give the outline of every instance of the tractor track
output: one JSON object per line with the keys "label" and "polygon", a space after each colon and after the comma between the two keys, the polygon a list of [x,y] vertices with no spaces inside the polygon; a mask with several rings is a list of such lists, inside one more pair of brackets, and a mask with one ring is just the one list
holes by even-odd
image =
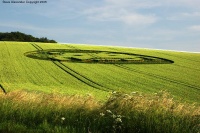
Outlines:
{"label": "tractor track", "polygon": [[[118,64],[112,64],[113,66],[122,68],[130,71],[131,67],[129,70],[128,66],[126,69],[125,66]],[[89,54],[91,56],[95,58],[99,58],[98,57],[97,55]],[[74,49],[79,50],[77,49],[76,48],[72,46],[67,46]],[[113,48],[109,48],[111,49],[117,51],[115,50],[119,51],[120,50]],[[142,72],[137,72],[139,71],[133,69],[134,71],[135,72],[140,73]],[[150,76],[152,76],[151,74]],[[132,70],[131,69],[131,71],[132,71]],[[144,74],[144,73],[143,72],[143,74]]]}
{"label": "tractor track", "polygon": [[0,84],[0,88],[3,92],[4,94],[8,94],[7,93],[3,86]]}
{"label": "tractor track", "polygon": [[[114,64],[114,65],[123,69],[124,69],[135,72],[141,74],[147,75],[152,77],[161,79],[166,81],[170,81],[169,82],[181,85],[192,88],[198,90],[200,90],[200,87],[196,86],[190,84],[175,80],[171,79],[165,77],[150,73],[139,70],[133,69],[129,67],[119,64]],[[167,55],[172,56],[172,55],[164,53],[158,52],[156,53],[163,54]],[[177,56],[175,56],[175,57],[183,59],[188,60],[188,59]],[[119,50],[114,48],[109,48],[112,49],[116,50],[120,51]],[[181,65],[174,64],[172,65],[179,66]],[[195,70],[199,71],[198,69]],[[185,66],[180,66],[183,67]]]}
{"label": "tractor track", "polygon": [[[97,83],[82,75],[81,76],[85,78],[83,79],[87,79],[86,80],[93,83],[97,85],[98,86],[97,90],[100,86],[101,89],[102,87],[107,89],[106,90],[114,90],[109,88],[108,88],[101,85]],[[79,49],[73,46],[67,45],[66,44],[67,47],[77,50],[82,50],[80,49]],[[96,58],[97,56],[98,58],[98,56],[91,54],[87,54],[89,55]],[[75,72],[75,71],[71,69],[71,70]],[[80,75],[80,74],[76,72],[76,73]],[[91,86],[90,84],[89,86]],[[63,63],[62,62],[62,64],[63,64]],[[84,81],[84,83],[85,83],[85,82]],[[93,87],[93,86],[92,85],[92,87]],[[96,87],[95,86],[95,88],[96,88]],[[104,90],[105,90],[105,89],[104,89]]]}
{"label": "tractor track", "polygon": [[[107,90],[112,90],[110,89],[105,87],[97,83],[82,75],[70,68],[61,62],[60,61],[56,61],[52,60],[53,63],[61,69],[75,78],[84,83],[94,88],[106,91]],[[175,80],[165,77],[150,73],[139,70],[133,69],[129,67],[119,64],[113,64],[113,66],[121,68],[126,70],[135,72],[141,74],[149,76],[166,81],[180,85],[192,88],[198,90],[200,90],[200,87],[186,83],[179,81]],[[44,50],[36,44],[34,43],[30,44],[38,50]],[[76,47],[67,45],[67,47],[72,48],[70,49],[81,50],[77,48]],[[93,54],[88,54],[91,56],[95,58],[98,58],[98,56]]]}
{"label": "tractor track", "polygon": [[52,61],[54,64],[64,71],[80,81],[88,85],[89,86],[93,87],[94,88],[105,91],[112,90],[110,89],[105,87],[97,83],[82,75],[70,68],[61,62],[59,61]]}
{"label": "tractor track", "polygon": [[34,43],[29,43],[39,51],[43,50],[41,47]]}
{"label": "tractor track", "polygon": [[[56,78],[45,70],[45,68],[38,62],[36,63],[47,73],[55,80],[59,83],[62,84],[63,84],[60,80]],[[42,51],[44,49],[42,48],[36,44],[34,43],[30,43],[31,45],[39,51]]]}
{"label": "tractor track", "polygon": [[[58,67],[65,72],[69,74],[73,77],[87,85],[94,88],[105,91],[112,90],[112,89],[105,87],[95,82],[88,78],[83,75],[80,74],[74,70],[70,68],[66,65],[61,62],[62,61],[57,61],[51,60],[53,64],[54,64]],[[29,43],[39,51],[42,51],[43,49],[41,47],[34,43]],[[76,49],[76,48],[72,46],[67,46],[71,48]]]}
{"label": "tractor track", "polygon": [[[119,67],[126,70],[135,72],[141,74],[153,77],[159,79],[173,83],[184,86],[192,88],[198,90],[200,90],[200,87],[186,83],[172,79],[165,77],[150,73],[139,70],[133,69],[129,67],[125,66],[121,64],[113,64],[114,66]],[[119,51],[118,50],[114,48],[109,48],[115,50]],[[97,57],[96,55],[92,55],[90,56]],[[76,47],[70,46],[68,47],[74,48]],[[186,58],[181,58],[184,59]]]}
{"label": "tractor track", "polygon": [[175,80],[171,79],[165,77],[150,73],[139,70],[133,69],[129,67],[122,65],[118,64],[114,64],[114,66],[119,67],[123,69],[124,69],[135,72],[141,74],[147,75],[152,77],[160,79],[173,83],[188,87],[198,90],[200,90],[200,87],[196,86],[190,84]]}

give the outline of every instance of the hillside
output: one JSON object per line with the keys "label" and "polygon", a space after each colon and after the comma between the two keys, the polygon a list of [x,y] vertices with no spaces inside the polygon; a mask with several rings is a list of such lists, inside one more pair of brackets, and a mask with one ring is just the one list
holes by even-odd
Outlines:
{"label": "hillside", "polygon": [[43,92],[58,92],[62,94],[79,94],[83,95],[90,94],[94,95],[98,99],[105,99],[109,92],[116,91],[120,91],[129,93],[132,92],[156,93],[161,90],[165,90],[173,95],[175,99],[181,99],[182,101],[195,102],[200,102],[200,84],[199,80],[200,70],[200,54],[178,52],[155,50],[140,49],[99,46],[95,46],[72,44],[68,44],[64,45],[62,44],[18,42],[6,42],[0,41],[0,50],[2,51],[0,55],[0,83],[7,93],[16,90],[23,90]]}

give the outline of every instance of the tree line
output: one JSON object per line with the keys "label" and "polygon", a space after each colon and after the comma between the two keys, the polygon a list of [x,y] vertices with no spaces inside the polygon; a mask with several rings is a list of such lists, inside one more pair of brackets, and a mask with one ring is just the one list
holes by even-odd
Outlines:
{"label": "tree line", "polygon": [[0,41],[14,41],[29,42],[38,42],[53,43],[58,43],[54,40],[47,39],[47,37],[40,37],[42,38],[33,37],[32,35],[28,35],[17,31],[18,32],[12,32],[8,33],[8,32],[3,33],[5,32],[0,32]]}

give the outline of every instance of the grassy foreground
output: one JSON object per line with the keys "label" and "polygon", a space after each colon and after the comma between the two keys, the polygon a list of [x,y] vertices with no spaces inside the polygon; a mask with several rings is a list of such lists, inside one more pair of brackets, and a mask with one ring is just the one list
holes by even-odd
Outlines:
{"label": "grassy foreground", "polygon": [[90,133],[88,132],[97,133],[146,133],[144,132],[153,133],[198,133],[200,130],[200,107],[197,105],[177,102],[173,100],[167,92],[161,92],[149,95],[133,92],[129,94],[120,93],[115,91],[111,93],[106,102],[100,102],[96,100],[90,95],[83,97],[77,95],[69,96],[51,93],[52,94],[23,91],[23,90],[10,92],[6,95],[0,92],[0,132],[13,132],[11,133],[20,132],[51,132],[53,133],[58,132]]}

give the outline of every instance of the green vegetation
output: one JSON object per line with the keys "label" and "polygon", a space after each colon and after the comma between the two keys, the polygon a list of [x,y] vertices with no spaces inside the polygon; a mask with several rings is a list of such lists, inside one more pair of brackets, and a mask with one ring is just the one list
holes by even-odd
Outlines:
{"label": "green vegetation", "polygon": [[45,37],[38,38],[36,37],[31,36],[33,35],[29,35],[19,32],[11,32],[9,33],[5,32],[7,33],[0,32],[0,41],[14,41],[29,42],[41,42],[52,43],[56,43],[56,41],[54,40],[50,40]]}
{"label": "green vegetation", "polygon": [[39,49],[38,50],[25,53],[26,56],[31,58],[45,60],[64,61],[68,62],[87,63],[93,63],[112,64],[162,64],[173,63],[173,61],[166,59],[157,57],[142,55],[130,53],[120,52],[103,51],[91,50],[80,50],[76,49],[72,50],[66,49],[58,49],[44,50],[38,46],[39,45],[34,44],[35,47]]}
{"label": "green vegetation", "polygon": [[[199,83],[200,67],[200,54],[156,50],[152,50],[98,46],[66,44],[16,42],[2,42],[0,44],[0,76],[0,88],[2,91],[0,98],[0,132],[10,132],[19,131],[24,132],[28,131],[33,132],[99,132],[171,132],[198,132],[199,128],[200,82]],[[161,91],[164,90],[171,94],[171,98],[165,93],[153,94]],[[102,60],[108,61],[102,64]]]}
{"label": "green vegetation", "polygon": [[42,132],[52,132],[67,133],[65,132],[74,133],[72,132],[81,133],[95,132],[110,133],[142,133],[146,132],[151,133],[197,133],[200,128],[199,122],[200,120],[200,107],[195,107],[195,105],[181,104],[183,103],[176,102],[165,92],[159,92],[158,94],[148,95],[140,94],[136,92],[128,95],[128,94],[113,92],[105,103],[99,103],[90,95],[82,97],[76,95],[72,96],[62,96],[54,93],[50,94],[38,93],[22,91],[13,91],[6,95],[0,95],[0,104],[2,105],[0,108],[0,132],[35,132],[33,133]]}
{"label": "green vegetation", "polygon": [[[46,43],[11,42],[0,42],[0,47],[1,51],[0,58],[0,83],[5,89],[8,92],[15,90],[35,90],[49,93],[56,90],[62,94],[78,94],[83,95],[90,92],[93,95],[102,100],[106,98],[107,93],[110,91],[122,91],[129,93],[133,91],[137,91],[147,93],[153,93],[162,90],[166,90],[172,94],[175,99],[179,99],[190,102],[199,102],[200,100],[199,94],[200,84],[199,80],[200,70],[200,61],[199,63],[200,54],[165,51],[137,49],[132,49],[112,47],[78,45],[66,45]],[[127,53],[157,57],[174,61],[174,63],[160,64],[113,64],[91,63],[78,63],[47,60],[42,60],[30,58],[24,55],[28,52],[32,51],[53,50],[51,49],[72,50],[78,50],[76,49],[88,50],[105,51]],[[101,52],[101,57],[109,56]],[[90,55],[83,55],[88,58]],[[73,57],[78,54],[74,53]],[[47,57],[44,53],[43,57]],[[77,58],[81,58],[78,55]]]}

